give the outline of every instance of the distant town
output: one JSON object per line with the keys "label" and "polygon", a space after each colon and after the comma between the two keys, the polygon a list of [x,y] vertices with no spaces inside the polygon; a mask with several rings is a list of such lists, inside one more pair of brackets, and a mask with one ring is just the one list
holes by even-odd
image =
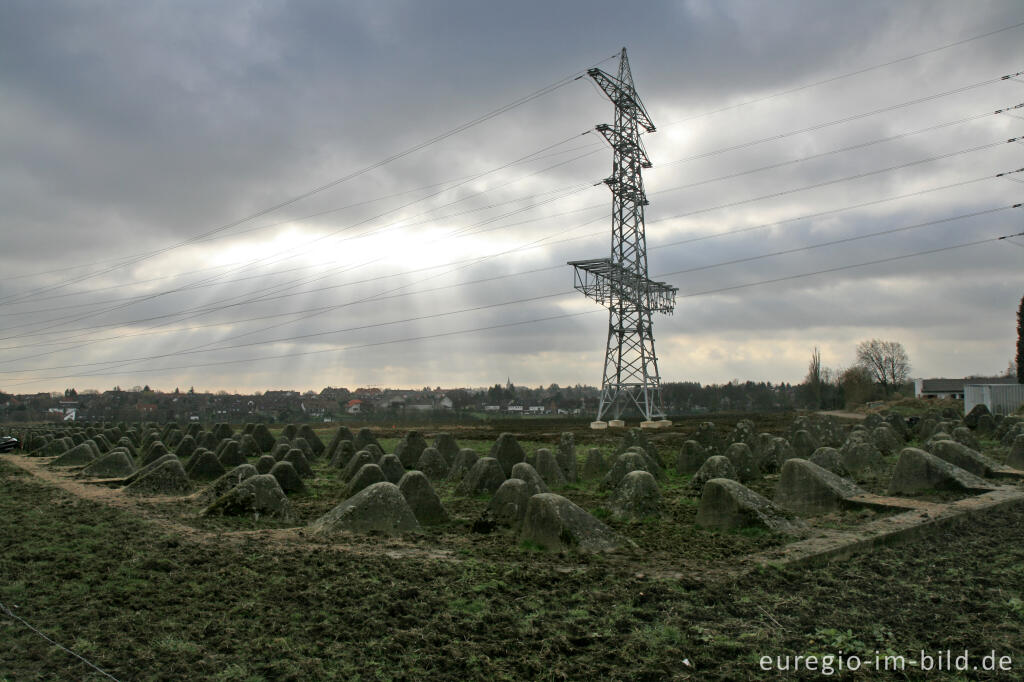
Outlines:
{"label": "distant town", "polygon": [[[81,421],[128,421],[312,423],[345,421],[436,420],[542,416],[583,416],[595,414],[600,396],[599,388],[590,385],[518,387],[510,379],[485,388],[433,388],[325,387],[319,391],[271,390],[249,394],[195,391],[192,387],[158,390],[146,385],[102,391],[67,388],[62,392],[9,394],[0,390],[0,422]],[[813,383],[810,378],[799,384],[741,381],[705,385],[695,382],[668,382],[661,385],[664,410],[666,415],[692,415],[719,411],[768,412],[808,409],[840,409],[889,397],[964,400],[966,384],[1018,385],[1014,376],[949,379],[917,379],[906,382],[888,392],[867,381],[866,387],[851,379]]]}
{"label": "distant town", "polygon": [[[0,392],[0,422],[71,421],[110,421],[133,420],[162,421],[293,422],[330,422],[355,419],[368,420],[460,414],[467,416],[582,416],[595,412],[599,398],[599,388],[587,385],[522,387],[508,381],[485,388],[457,388],[425,387],[418,389],[366,387],[357,388],[327,387],[317,391],[271,390],[249,394],[197,391],[190,387],[159,390],[146,385],[124,388],[117,386],[107,391],[66,389],[62,392],[17,395]],[[719,410],[787,410],[802,405],[800,386],[750,382],[703,386],[694,382],[662,384],[666,412],[691,414]]]}

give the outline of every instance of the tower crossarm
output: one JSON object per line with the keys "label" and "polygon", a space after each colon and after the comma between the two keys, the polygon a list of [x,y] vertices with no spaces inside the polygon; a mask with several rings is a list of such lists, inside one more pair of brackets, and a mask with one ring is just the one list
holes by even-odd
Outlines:
{"label": "tower crossarm", "polygon": [[586,72],[597,84],[613,103],[622,111],[636,120],[638,124],[648,132],[655,132],[656,128],[647,113],[632,87],[598,68],[591,68]]}
{"label": "tower crossarm", "polygon": [[568,262],[574,267],[575,275],[574,288],[603,305],[615,305],[622,301],[644,301],[651,311],[670,314],[674,311],[677,288],[664,282],[655,281],[607,258],[602,258]]}
{"label": "tower crossarm", "polygon": [[622,199],[638,205],[649,205],[643,188],[634,184],[634,178],[622,173],[618,173],[602,181],[611,189],[611,191]]}
{"label": "tower crossarm", "polygon": [[642,168],[651,168],[652,164],[640,140],[634,140],[623,134],[608,124],[598,124],[595,129],[600,132],[616,152],[623,156],[638,160]]}

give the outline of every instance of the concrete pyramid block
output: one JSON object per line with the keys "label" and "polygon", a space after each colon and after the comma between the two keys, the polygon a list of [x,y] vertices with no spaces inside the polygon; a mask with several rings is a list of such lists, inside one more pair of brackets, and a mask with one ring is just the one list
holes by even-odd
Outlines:
{"label": "concrete pyramid block", "polygon": [[196,501],[203,506],[209,505],[243,481],[253,476],[259,475],[257,470],[253,465],[243,464],[227,472],[213,482],[197,495]]}
{"label": "concrete pyramid block", "polygon": [[121,478],[131,475],[136,469],[126,450],[116,449],[91,462],[82,470],[82,474],[94,478]]}
{"label": "concrete pyramid block", "polygon": [[420,529],[420,525],[408,503],[398,487],[388,482],[379,482],[364,489],[354,496],[344,501],[329,512],[312,523],[309,528],[313,534],[320,535],[343,531],[363,533],[368,532],[376,532],[391,534]]}
{"label": "concrete pyramid block", "polygon": [[995,487],[983,479],[961,468],[923,450],[908,447],[902,450],[891,478],[888,491],[890,495],[911,495],[929,489],[941,489],[980,492],[991,490]]}
{"label": "concrete pyramid block", "polygon": [[520,540],[534,543],[547,549],[555,551],[569,549],[590,553],[613,551],[631,545],[628,541],[618,535],[608,526],[568,499],[553,493],[542,493],[530,497],[519,534]]}
{"label": "concrete pyramid block", "polygon": [[776,487],[774,500],[779,506],[801,515],[812,515],[826,513],[841,509],[846,499],[865,492],[853,483],[810,461],[795,458],[786,461],[783,465],[779,481]]}
{"label": "concrete pyramid block", "polygon": [[139,494],[185,495],[193,492],[194,488],[180,461],[173,455],[166,455],[171,458],[158,464],[144,475],[138,478],[124,488],[125,492]]}
{"label": "concrete pyramid block", "polygon": [[802,524],[789,513],[740,483],[730,479],[710,479],[704,487],[696,519],[696,525],[709,529],[726,530],[747,527],[761,527],[779,533],[793,534],[802,530]]}
{"label": "concrete pyramid block", "polygon": [[927,450],[932,454],[977,476],[990,476],[995,471],[999,469],[999,464],[990,459],[979,452],[959,442],[951,440],[940,440],[931,442]]}
{"label": "concrete pyramid block", "polygon": [[424,473],[416,470],[405,473],[399,482],[398,487],[420,525],[428,526],[442,524],[449,522],[449,517],[430,481]]}
{"label": "concrete pyramid block", "polygon": [[658,513],[661,505],[661,496],[656,480],[648,471],[631,471],[621,480],[606,504],[616,518],[626,520],[638,520]]}
{"label": "concrete pyramid block", "polygon": [[245,479],[211,504],[203,511],[204,515],[250,516],[256,519],[263,518],[274,518],[287,521],[292,519],[291,503],[273,476],[266,474],[251,476]]}
{"label": "concrete pyramid block", "polygon": [[484,457],[479,459],[465,475],[456,490],[457,494],[465,496],[479,495],[485,493],[494,493],[506,479],[505,474],[497,459],[490,457]]}

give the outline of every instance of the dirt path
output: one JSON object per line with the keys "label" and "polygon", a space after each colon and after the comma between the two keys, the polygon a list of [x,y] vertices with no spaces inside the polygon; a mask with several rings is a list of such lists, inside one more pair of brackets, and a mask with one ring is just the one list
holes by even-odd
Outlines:
{"label": "dirt path", "polygon": [[[452,549],[426,548],[408,543],[399,538],[388,538],[385,546],[338,542],[326,543],[308,538],[305,527],[250,530],[213,531],[197,528],[167,516],[166,511],[156,506],[162,503],[180,503],[184,498],[173,496],[145,496],[127,495],[119,489],[74,478],[72,472],[65,469],[54,470],[47,466],[53,458],[28,457],[21,455],[2,454],[0,459],[31,475],[34,479],[61,490],[73,496],[126,511],[185,541],[197,544],[222,545],[226,542],[241,544],[256,541],[266,546],[287,551],[312,552],[324,549],[331,549],[360,556],[377,557],[383,555],[393,559],[405,558],[463,563],[468,559]],[[757,568],[758,564],[749,557],[735,557],[727,562],[718,562],[702,566],[699,576],[679,567],[676,563],[621,555],[608,556],[608,564],[625,573],[639,579],[648,578],[685,581],[691,584],[708,584],[734,578]],[[550,568],[562,573],[586,572],[588,565],[577,562],[556,563]],[[513,565],[522,561],[493,556],[492,563]]]}
{"label": "dirt path", "polygon": [[820,411],[816,413],[821,415],[847,419],[852,419],[861,421],[865,419],[867,415],[858,413],[839,410],[832,410],[830,411]]}
{"label": "dirt path", "polygon": [[[245,530],[205,530],[169,517],[160,504],[188,502],[190,498],[171,496],[140,496],[125,494],[122,490],[73,478],[73,473],[65,469],[54,470],[48,466],[52,458],[34,458],[8,454],[0,455],[0,459],[27,473],[37,480],[75,497],[126,511],[169,534],[195,544],[222,545],[227,542],[239,545],[251,542],[286,551],[311,552],[330,549],[358,556],[418,559],[462,563],[467,559],[451,549],[417,545],[399,538],[387,538],[384,545],[353,542],[323,542],[308,536],[306,527]],[[840,530],[817,529],[805,539],[762,552],[702,564],[698,575],[692,572],[693,567],[651,557],[619,556],[609,557],[616,569],[638,579],[649,578],[707,585],[735,579],[765,565],[807,562],[817,554],[839,557],[844,546],[858,546],[862,551],[876,544],[872,536],[880,534],[873,526],[893,523],[890,516],[864,528]],[[578,562],[556,562],[550,568],[563,573],[587,572],[587,566]],[[522,562],[522,558],[492,557],[492,563],[509,565]],[[931,505],[940,510],[957,505]],[[196,513],[185,511],[185,516]]]}
{"label": "dirt path", "polygon": [[137,496],[125,494],[121,490],[72,478],[45,465],[54,458],[42,458],[3,454],[0,459],[24,471],[40,481],[76,497],[128,511],[167,532],[196,543],[223,544],[226,540],[241,543],[255,538],[269,545],[295,550],[321,548],[327,547],[355,554],[370,555],[384,554],[392,558],[414,558],[459,561],[451,552],[403,545],[400,540],[391,540],[386,548],[371,548],[345,543],[310,543],[306,537],[304,528],[221,531],[202,530],[171,519],[154,508],[154,503],[179,502],[184,498],[172,496]]}

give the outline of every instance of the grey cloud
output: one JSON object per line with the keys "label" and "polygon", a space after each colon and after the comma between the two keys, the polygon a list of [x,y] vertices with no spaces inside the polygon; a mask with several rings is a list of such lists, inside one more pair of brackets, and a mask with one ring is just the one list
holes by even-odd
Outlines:
{"label": "grey cloud", "polygon": [[[0,262],[12,275],[54,269],[53,274],[4,281],[0,298],[62,280],[68,267],[158,248],[242,217],[432,137],[628,46],[638,86],[660,130],[646,140],[657,167],[648,174],[650,244],[830,209],[1020,167],[1019,146],[1013,145],[681,218],[670,217],[1019,135],[1020,121],[987,119],[743,177],[662,193],[657,191],[993,110],[1020,101],[1019,83],[1000,83],[897,111],[685,163],[668,164],[676,159],[928,95],[1014,71],[1020,29],[868,73],[676,125],[674,121],[1019,22],[1016,3],[960,4],[692,2],[491,4],[467,3],[103,3],[7,3],[0,10],[0,79],[5,83],[0,126],[0,192],[5,237]],[[921,373],[950,374],[964,366],[959,348],[983,349],[1002,368],[1007,326],[1021,288],[1019,250],[1004,243],[678,301],[678,315],[656,321],[656,335],[668,347],[718,335],[722,360],[699,368],[665,357],[665,379],[729,380],[731,371],[799,381],[807,363],[793,343],[853,344],[859,338],[893,333],[922,348]],[[345,236],[440,214],[440,231],[483,230],[476,236],[415,250],[407,263],[375,263],[325,279],[323,285],[379,276],[379,280],[198,316],[185,326],[344,303],[400,286],[432,287],[431,273],[396,274],[476,250],[481,253],[608,229],[608,217],[568,232],[602,211],[555,215],[570,208],[611,203],[603,186],[541,208],[489,222],[520,203],[461,213],[561,186],[595,184],[609,172],[610,153],[600,152],[476,197],[474,191],[506,183],[571,157],[563,154],[518,165],[419,204],[400,207],[431,190],[360,205],[307,220],[300,230],[341,233],[308,249],[350,264],[400,249],[427,224],[373,239],[342,241]],[[599,380],[604,320],[596,314],[440,339],[236,366],[160,371],[189,360],[153,361],[130,374],[66,380],[89,385],[164,383],[256,388],[277,385],[311,388],[340,383],[389,383],[386,372],[406,382],[488,384],[510,374],[527,384]],[[0,307],[0,324],[37,326],[77,311],[9,315],[27,310],[134,295],[200,279],[209,273],[138,286],[140,279],[210,266],[209,256],[229,251],[247,259],[245,247],[278,234],[280,229],[244,230],[482,172],[610,119],[612,106],[583,80],[432,147],[226,233],[239,236],[203,243],[54,293],[117,286],[97,293]],[[174,352],[203,344],[297,336],[568,290],[572,274],[565,268],[339,310],[282,326],[280,318],[97,343],[44,357],[50,366]],[[653,275],[1009,204],[1020,194],[1014,182],[992,181],[729,237],[650,251]],[[1020,220],[1008,212],[843,245],[669,277],[684,295],[1018,231]],[[206,361],[247,358],[416,336],[599,308],[580,299],[570,306],[548,301],[200,356]],[[255,264],[239,272],[254,278],[159,297],[67,326],[118,323],[98,335],[147,333],[156,323],[141,320],[318,275],[324,265],[284,273],[309,262],[297,257],[273,267]],[[435,281],[467,281],[605,254],[607,235],[495,258]],[[759,368],[749,357],[730,365],[729,350],[742,337],[761,340],[772,365]],[[0,369],[22,366],[22,350],[0,351]],[[64,340],[55,333],[6,343]],[[64,379],[39,383],[41,389],[60,387]]]}

